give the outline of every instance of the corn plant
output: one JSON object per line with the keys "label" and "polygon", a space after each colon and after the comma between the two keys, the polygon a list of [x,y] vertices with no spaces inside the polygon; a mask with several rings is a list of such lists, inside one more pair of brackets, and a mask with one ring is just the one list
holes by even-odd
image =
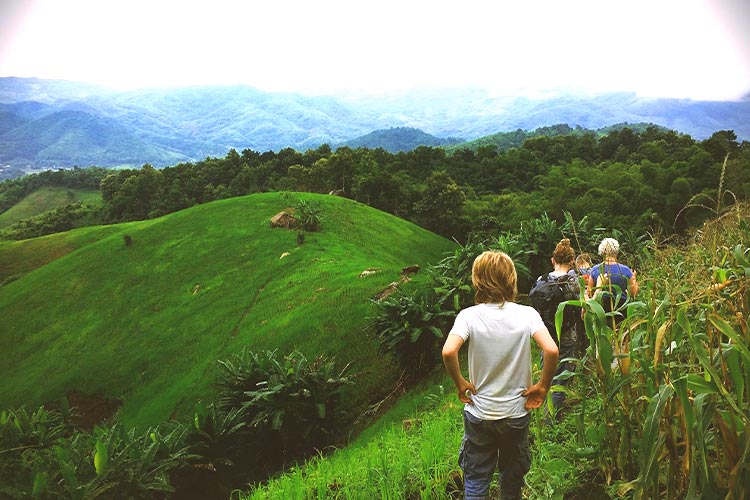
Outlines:
{"label": "corn plant", "polygon": [[[706,227],[702,236],[689,250],[660,255],[661,262],[653,262],[654,279],[648,281],[644,301],[626,303],[621,310],[627,318],[619,323],[610,321],[600,304],[594,299],[585,302],[585,324],[591,347],[580,363],[591,368],[570,374],[584,381],[580,386],[592,389],[604,403],[600,415],[585,415],[582,428],[602,428],[598,441],[593,443],[582,440],[582,445],[595,447],[595,457],[608,482],[619,482],[619,494],[633,493],[635,499],[666,498],[747,498],[750,481],[750,335],[747,322],[750,306],[747,293],[750,280],[750,228],[745,220],[726,216],[717,221],[721,228]],[[735,243],[722,246],[722,240]]]}

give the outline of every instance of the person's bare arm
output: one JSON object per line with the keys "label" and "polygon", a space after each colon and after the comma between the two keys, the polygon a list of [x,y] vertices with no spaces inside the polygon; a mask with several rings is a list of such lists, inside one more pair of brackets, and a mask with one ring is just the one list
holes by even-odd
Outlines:
{"label": "person's bare arm", "polygon": [[462,374],[460,368],[460,364],[458,354],[464,342],[463,338],[457,335],[451,335],[449,334],[443,347],[442,352],[443,361],[447,372],[456,386],[458,397],[463,403],[473,403],[467,392],[468,391],[472,394],[476,394],[476,389],[473,384],[465,379]]}
{"label": "person's bare arm", "polygon": [[543,355],[543,367],[540,381],[527,389],[523,394],[527,399],[525,406],[528,409],[532,409],[539,408],[543,403],[551,385],[552,379],[556,370],[559,356],[559,351],[557,346],[545,327],[533,334],[533,338],[542,351]]}
{"label": "person's bare arm", "polygon": [[596,283],[590,274],[588,277],[587,282],[586,296],[589,298],[593,297],[593,291],[596,286]]}
{"label": "person's bare arm", "polygon": [[636,274],[637,274],[635,270],[632,272],[632,276],[629,280],[629,294],[631,297],[635,297],[638,293],[639,289],[639,283],[638,285]]}

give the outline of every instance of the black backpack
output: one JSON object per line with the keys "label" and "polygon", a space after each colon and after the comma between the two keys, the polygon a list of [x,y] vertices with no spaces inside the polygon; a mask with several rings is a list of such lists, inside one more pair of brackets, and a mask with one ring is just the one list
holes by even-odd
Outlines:
{"label": "black backpack", "polygon": [[[529,298],[533,307],[538,311],[544,323],[554,340],[559,343],[555,327],[555,316],[560,303],[569,300],[579,300],[579,287],[577,275],[572,271],[564,275],[556,277],[547,274],[539,277],[529,293]],[[580,319],[581,307],[567,305],[563,311],[562,330],[573,328]]]}

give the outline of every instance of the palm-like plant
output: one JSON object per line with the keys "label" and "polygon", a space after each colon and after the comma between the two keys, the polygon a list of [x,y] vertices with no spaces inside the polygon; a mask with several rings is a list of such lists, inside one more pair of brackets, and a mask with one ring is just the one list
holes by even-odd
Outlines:
{"label": "palm-like plant", "polygon": [[500,235],[496,241],[490,243],[489,248],[504,252],[510,256],[514,263],[520,281],[532,279],[532,273],[530,267],[530,258],[538,252],[531,239],[532,237],[527,233],[516,234],[511,232],[507,232]]}
{"label": "palm-like plant", "polygon": [[323,354],[309,361],[299,350],[281,358],[275,350],[257,353],[245,349],[241,354],[220,363],[222,368],[219,380],[220,392],[220,406],[226,410],[238,410],[251,428],[276,433],[280,440],[278,451],[286,452],[318,445],[325,441],[333,430],[337,420],[336,409],[341,389],[352,382],[356,374],[349,374],[350,363],[339,370],[334,359]]}
{"label": "palm-like plant", "polygon": [[453,293],[437,292],[431,287],[425,286],[398,292],[378,302],[374,301],[377,309],[371,318],[370,324],[376,335],[383,351],[392,355],[406,372],[413,377],[436,365],[438,358],[438,351],[450,323],[455,314],[453,307]]}

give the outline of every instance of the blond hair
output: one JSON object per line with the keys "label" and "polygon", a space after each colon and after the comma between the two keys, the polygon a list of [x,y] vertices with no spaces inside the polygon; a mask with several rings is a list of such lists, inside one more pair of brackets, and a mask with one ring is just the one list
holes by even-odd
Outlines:
{"label": "blond hair", "polygon": [[573,265],[575,257],[575,253],[570,244],[570,240],[566,238],[561,240],[560,240],[553,252],[552,257],[557,264],[566,265]]}
{"label": "blond hair", "polygon": [[619,251],[619,243],[616,239],[612,238],[604,238],[601,242],[598,248],[599,254],[606,257],[611,256],[616,257]]}
{"label": "blond hair", "polygon": [[513,261],[506,253],[497,251],[485,251],[475,259],[472,268],[472,283],[475,289],[475,303],[502,303],[515,300],[517,293],[517,273]]}
{"label": "blond hair", "polygon": [[590,268],[592,265],[592,259],[588,253],[581,253],[576,257],[575,262],[576,266],[580,268]]}

